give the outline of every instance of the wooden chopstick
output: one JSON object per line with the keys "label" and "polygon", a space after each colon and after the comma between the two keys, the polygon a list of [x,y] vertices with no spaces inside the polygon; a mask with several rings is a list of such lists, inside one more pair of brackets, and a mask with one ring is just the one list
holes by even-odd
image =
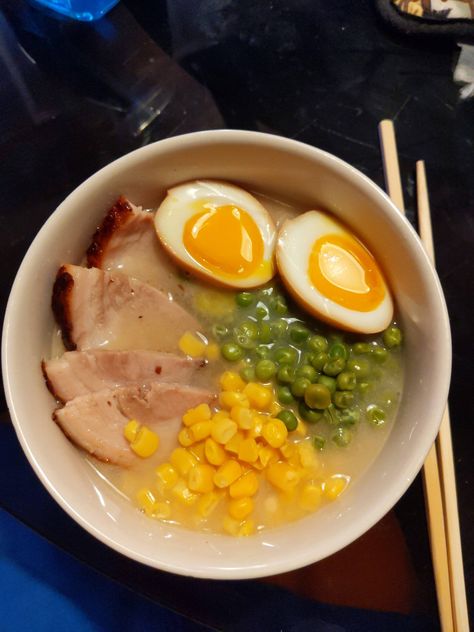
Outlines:
{"label": "wooden chopstick", "polygon": [[[423,468],[423,476],[428,525],[436,588],[438,600],[438,609],[442,632],[451,632],[455,630],[448,558],[448,554],[441,480],[437,454],[435,445],[433,445],[425,461]],[[385,176],[388,193],[402,214],[405,214],[394,128],[392,121],[384,120],[379,125],[379,134],[383,158]]]}
{"label": "wooden chopstick", "polygon": [[[469,630],[469,623],[462,553],[456,485],[450,419],[448,406],[446,406],[441,423],[436,443],[438,459],[441,469],[441,478],[444,506],[444,512],[447,541],[448,562],[449,566],[452,604],[454,620],[454,629],[463,632]],[[420,236],[428,254],[434,264],[435,260],[428,191],[424,162],[417,161],[416,169],[418,221]]]}

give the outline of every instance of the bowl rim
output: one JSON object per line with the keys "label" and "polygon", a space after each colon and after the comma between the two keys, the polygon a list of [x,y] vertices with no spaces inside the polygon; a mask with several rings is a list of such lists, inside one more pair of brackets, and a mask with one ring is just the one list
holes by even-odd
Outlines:
{"label": "bowl rim", "polygon": [[[55,500],[70,517],[98,540],[127,557],[157,569],[172,572],[180,575],[211,579],[251,579],[294,570],[323,559],[350,544],[377,523],[396,503],[406,491],[420,470],[437,435],[449,389],[451,369],[451,337],[448,312],[440,281],[433,265],[422,245],[417,233],[384,191],[367,176],[348,163],[327,151],[290,138],[266,133],[242,130],[216,129],[189,133],[157,141],[129,152],[101,168],[76,187],[53,212],[40,229],[25,254],[13,282],[6,308],[2,334],[2,367],[4,387],[8,408],[18,439],[27,458],[41,482]],[[267,564],[262,568],[259,564],[228,568],[223,564],[220,568],[198,566],[191,568],[185,564],[173,565],[132,550],[83,517],[59,491],[44,471],[26,437],[15,404],[15,382],[9,370],[10,356],[14,351],[9,343],[11,331],[14,327],[14,314],[15,306],[21,296],[28,261],[47,236],[49,228],[59,214],[64,212],[84,190],[104,178],[110,177],[125,165],[148,159],[157,153],[167,152],[184,144],[190,147],[212,144],[226,144],[234,143],[265,146],[270,149],[295,151],[330,165],[343,177],[355,181],[356,186],[371,194],[379,197],[384,215],[390,215],[397,230],[416,243],[422,267],[429,273],[431,288],[435,294],[439,309],[437,315],[446,334],[440,342],[440,353],[445,360],[443,373],[438,376],[438,389],[434,396],[437,402],[438,418],[434,414],[426,436],[426,442],[411,454],[408,467],[396,485],[392,484],[390,491],[378,504],[378,509],[369,511],[364,519],[360,519],[355,530],[341,532],[323,554],[307,552],[298,556],[279,555],[277,560]]]}

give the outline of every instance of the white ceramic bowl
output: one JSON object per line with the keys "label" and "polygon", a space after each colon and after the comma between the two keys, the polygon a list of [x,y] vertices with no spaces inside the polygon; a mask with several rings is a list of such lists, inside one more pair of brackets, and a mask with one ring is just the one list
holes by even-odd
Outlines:
{"label": "white ceramic bowl", "polygon": [[[391,508],[415,478],[436,435],[447,396],[451,361],[449,322],[439,281],[414,231],[382,191],[364,175],[332,155],[292,140],[258,133],[228,130],[203,132],[172,138],[138,149],[102,169],[75,190],[50,217],[33,242],[17,274],[7,308],[3,334],[3,376],[8,405],[19,440],[31,464],[48,491],[72,518],[105,544],[135,560],[160,569],[191,576],[213,578],[250,578],[288,571],[315,562],[339,550],[364,533]],[[167,188],[181,181],[204,177],[229,180],[253,189],[271,193],[275,198],[293,200],[309,208],[322,205],[356,228],[384,267],[394,292],[405,335],[405,384],[398,415],[392,431],[376,461],[338,500],[300,521],[247,538],[236,539],[222,535],[206,535],[149,520],[103,481],[51,420],[54,403],[44,384],[39,360],[49,353],[53,318],[50,306],[52,285],[58,266],[64,262],[80,262],[94,228],[120,193],[145,206],[156,206]]]}

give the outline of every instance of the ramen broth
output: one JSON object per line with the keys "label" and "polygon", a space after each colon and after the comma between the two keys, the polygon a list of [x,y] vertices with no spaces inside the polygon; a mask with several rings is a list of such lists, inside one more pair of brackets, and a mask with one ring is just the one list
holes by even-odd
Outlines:
{"label": "ramen broth", "polygon": [[[402,385],[402,354],[397,350],[375,369],[376,376],[366,394],[359,397],[358,406],[363,412],[369,404],[383,406],[387,414],[385,422],[379,425],[370,424],[363,414],[356,425],[349,445],[341,447],[331,441],[331,427],[324,423],[307,424],[307,434],[310,438],[315,434],[325,439],[324,449],[315,451],[319,466],[318,481],[328,477],[341,477],[348,485],[365,471],[378,455],[391,430],[395,417]],[[106,270],[118,271],[137,278],[162,290],[179,303],[202,323],[202,333],[213,343],[212,325],[221,322],[234,324],[237,310],[241,320],[246,317],[248,310],[236,307],[234,291],[212,287],[178,268],[164,252],[157,239],[150,242],[150,247],[113,260]],[[110,485],[136,505],[137,492],[145,487],[156,491],[156,467],[168,461],[171,451],[179,445],[177,438],[162,442],[154,456],[139,461],[136,465],[128,469],[100,462],[87,456],[91,464]],[[299,518],[307,514],[289,494],[279,493],[261,474],[259,491],[255,496],[252,517],[257,531]],[[117,332],[100,342],[100,349],[122,349],[145,348],[162,351],[165,334],[150,315],[144,315],[149,325],[142,331],[139,341],[125,318]],[[193,506],[176,503],[168,522],[208,531],[221,532],[227,504],[221,502],[208,518],[198,517]],[[209,361],[193,383],[215,392],[219,390],[219,376],[226,370],[238,371],[239,364],[228,361],[221,357]],[[265,196],[253,194],[270,212],[277,225],[303,211]],[[313,319],[296,307],[286,295],[289,306],[287,321],[303,318],[308,327],[324,335],[334,334],[335,330]],[[343,341],[380,341],[381,336],[364,336],[338,331]],[[59,356],[65,351],[58,331],[53,336],[52,357]],[[308,438],[296,432],[289,432],[288,441],[300,442]],[[268,286],[283,291],[274,279]],[[321,507],[330,500],[323,498]]]}

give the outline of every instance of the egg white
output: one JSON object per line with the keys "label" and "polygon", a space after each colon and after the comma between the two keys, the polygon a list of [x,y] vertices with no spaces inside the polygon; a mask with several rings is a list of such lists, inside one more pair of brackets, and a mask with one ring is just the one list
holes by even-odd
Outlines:
{"label": "egg white", "polygon": [[[268,282],[273,276],[276,269],[273,262],[276,238],[276,228],[270,215],[263,205],[253,196],[239,187],[225,182],[206,180],[198,180],[179,185],[168,190],[167,195],[155,214],[155,227],[158,237],[165,248],[177,262],[192,272],[216,284],[239,288],[253,288]],[[183,244],[183,232],[186,222],[196,215],[196,201],[218,205],[233,205],[247,212],[255,223],[262,237],[263,243],[263,260],[266,264],[265,271],[257,269],[249,276],[242,277],[238,275],[222,274],[207,268],[192,257]]]}
{"label": "egg white", "polygon": [[288,290],[297,302],[305,309],[318,318],[347,330],[368,334],[380,332],[389,325],[393,317],[393,304],[389,289],[382,278],[385,294],[380,304],[373,310],[366,312],[357,311],[340,305],[322,294],[314,287],[308,272],[310,258],[313,246],[316,240],[328,234],[339,234],[353,236],[345,228],[326,214],[320,211],[309,211],[283,223],[278,235],[276,251],[277,266],[283,281]]}

